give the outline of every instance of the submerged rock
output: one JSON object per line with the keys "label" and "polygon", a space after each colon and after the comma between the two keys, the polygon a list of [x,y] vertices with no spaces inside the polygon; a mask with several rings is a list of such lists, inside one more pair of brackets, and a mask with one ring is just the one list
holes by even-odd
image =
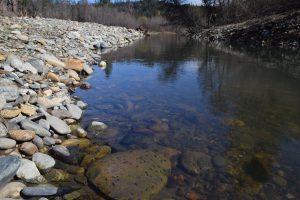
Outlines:
{"label": "submerged rock", "polygon": [[50,185],[42,185],[44,186],[27,187],[22,190],[22,194],[27,197],[33,197],[46,196],[50,196],[57,195],[58,193],[58,188],[54,186]]}
{"label": "submerged rock", "polygon": [[40,170],[47,171],[53,167],[54,167],[55,163],[55,160],[50,156],[46,154],[40,153],[36,153],[32,156],[32,160]]}
{"label": "submerged rock", "polygon": [[187,173],[192,174],[192,175],[201,174],[202,171],[208,170],[212,168],[212,164],[211,157],[208,155],[202,152],[197,152],[187,151],[183,153],[181,161],[181,165]]}
{"label": "submerged rock", "polygon": [[116,153],[105,157],[93,163],[88,169],[87,176],[93,185],[108,196],[114,199],[144,199],[142,200],[150,199],[151,196],[158,193],[164,187],[167,182],[169,172],[171,168],[170,161],[161,155],[148,150],[135,150],[133,151]]}

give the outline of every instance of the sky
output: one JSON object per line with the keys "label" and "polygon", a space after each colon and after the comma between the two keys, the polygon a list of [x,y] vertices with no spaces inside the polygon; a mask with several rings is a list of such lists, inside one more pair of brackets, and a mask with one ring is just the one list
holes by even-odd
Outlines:
{"label": "sky", "polygon": [[[200,0],[184,0],[188,3],[193,4],[199,4]],[[90,2],[94,2],[94,0],[89,0]],[[115,0],[111,0],[113,1]]]}

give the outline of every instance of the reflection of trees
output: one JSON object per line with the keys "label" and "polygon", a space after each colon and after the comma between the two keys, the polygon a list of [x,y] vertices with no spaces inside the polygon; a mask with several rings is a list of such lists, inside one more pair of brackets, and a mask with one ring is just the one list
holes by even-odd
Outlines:
{"label": "reflection of trees", "polygon": [[228,137],[232,146],[226,155],[231,164],[228,170],[239,182],[236,186],[239,191],[247,193],[255,193],[259,186],[259,180],[270,181],[264,177],[272,176],[273,163],[277,156],[280,150],[280,146],[284,138],[288,136],[290,124],[298,124],[300,119],[299,110],[300,108],[298,103],[300,99],[299,93],[287,95],[286,91],[297,91],[295,86],[299,85],[299,81],[295,80],[295,82],[288,77],[278,71],[271,71],[263,68],[259,63],[255,66],[252,65],[256,62],[245,62],[244,57],[233,56],[211,48],[202,48],[202,53],[200,57],[201,61],[198,71],[198,80],[203,93],[209,96],[212,111],[230,116],[229,120],[225,120],[229,126]]}
{"label": "reflection of trees", "polygon": [[197,53],[192,42],[188,42],[183,38],[171,35],[164,36],[154,36],[149,39],[145,39],[137,42],[133,44],[135,48],[127,47],[120,49],[116,52],[112,52],[104,56],[107,60],[122,61],[122,62],[131,61],[134,59],[139,61],[146,66],[151,67],[155,66],[155,63],[159,63],[159,67],[161,67],[161,72],[159,75],[159,80],[163,82],[175,80],[177,79],[178,73],[182,69],[182,65],[185,60],[191,59],[196,57]]}

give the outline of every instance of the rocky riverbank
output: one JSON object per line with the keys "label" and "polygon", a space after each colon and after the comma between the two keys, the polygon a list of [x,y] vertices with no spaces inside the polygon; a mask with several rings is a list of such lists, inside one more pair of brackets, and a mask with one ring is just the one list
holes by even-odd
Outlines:
{"label": "rocky riverbank", "polygon": [[209,29],[205,29],[194,35],[192,37],[199,40],[211,43],[220,43],[228,45],[237,45],[260,46],[272,46],[286,48],[300,48],[300,11],[294,11],[292,12],[286,13],[278,15],[274,15],[262,18],[255,19],[246,21],[242,23],[213,27]]}
{"label": "rocky riverbank", "polygon": [[[90,23],[82,23],[53,19],[12,18],[0,17],[0,128],[0,198],[25,199],[35,197],[53,197],[58,196],[64,199],[97,199],[97,195],[88,187],[85,171],[91,162],[103,157],[111,152],[111,147],[103,145],[96,145],[88,138],[89,132],[80,127],[79,122],[87,105],[77,97],[73,97],[69,94],[77,87],[87,89],[92,86],[84,82],[84,78],[94,73],[91,65],[100,61],[103,51],[114,49],[127,45],[143,36],[140,32],[120,27],[111,27]],[[104,132],[107,126],[100,122],[92,122],[88,131]]]}

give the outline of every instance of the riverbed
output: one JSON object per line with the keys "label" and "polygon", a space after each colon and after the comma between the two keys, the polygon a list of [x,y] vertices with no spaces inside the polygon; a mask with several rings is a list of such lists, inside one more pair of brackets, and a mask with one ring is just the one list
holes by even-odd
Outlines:
{"label": "riverbed", "polygon": [[107,144],[112,147],[114,153],[137,149],[158,150],[167,149],[172,152],[172,170],[167,184],[161,192],[152,199],[300,199],[300,158],[298,154],[300,149],[300,97],[299,60],[296,53],[278,49],[274,50],[259,49],[254,50],[214,47],[175,36],[167,35],[165,36],[155,36],[138,41],[132,45],[104,55],[108,65],[104,70],[95,65],[95,73],[86,80],[93,88],[89,90],[76,89],[75,95],[79,96],[89,105],[81,123],[84,128],[93,120],[103,122],[111,128],[112,135],[105,137],[98,135],[89,135],[97,144]]}

